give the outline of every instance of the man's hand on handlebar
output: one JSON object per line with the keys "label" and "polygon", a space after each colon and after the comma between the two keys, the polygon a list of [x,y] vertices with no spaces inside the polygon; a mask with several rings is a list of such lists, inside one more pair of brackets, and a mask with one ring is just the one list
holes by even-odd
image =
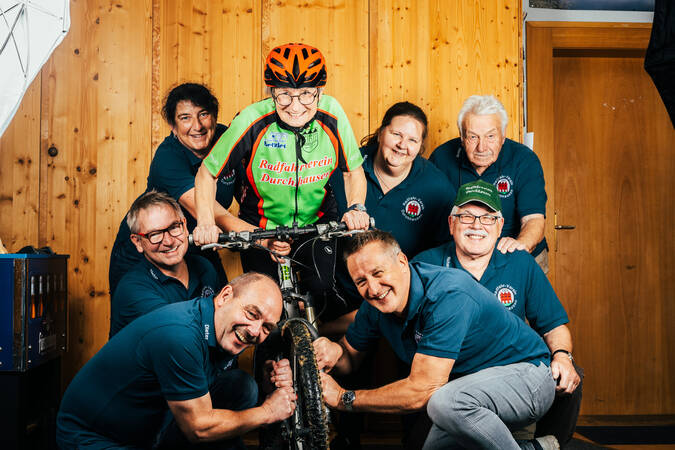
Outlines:
{"label": "man's hand on handlebar", "polygon": [[194,228],[192,233],[193,241],[195,245],[199,246],[218,242],[218,238],[220,233],[222,232],[219,227],[214,224],[203,225],[199,224]]}
{"label": "man's hand on handlebar", "polygon": [[370,217],[366,211],[363,211],[354,209],[346,212],[343,216],[341,220],[342,222],[346,223],[349,230],[367,230],[370,225]]}
{"label": "man's hand on handlebar", "polygon": [[[265,247],[272,251],[284,256],[290,254],[291,250],[291,243],[285,241],[281,241],[272,239],[264,239],[260,241],[260,245]],[[273,254],[269,254],[274,262],[281,262],[280,259]]]}

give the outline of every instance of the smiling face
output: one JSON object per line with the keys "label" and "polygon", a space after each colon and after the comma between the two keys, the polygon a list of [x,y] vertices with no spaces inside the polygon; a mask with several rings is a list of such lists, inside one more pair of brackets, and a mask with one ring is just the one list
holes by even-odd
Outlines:
{"label": "smiling face", "polygon": [[396,254],[388,247],[380,242],[372,242],[367,244],[357,252],[349,256],[347,260],[347,268],[361,296],[370,304],[381,312],[386,314],[393,313],[397,315],[403,315],[407,305],[410,285],[410,274],[407,257],[400,251]]}
{"label": "smiling face", "polygon": [[280,318],[282,310],[282,300],[280,291],[277,285],[269,278],[262,278],[251,282],[237,289],[237,296],[231,285],[225,286],[218,295],[214,297],[214,305],[215,309],[214,324],[216,335],[216,339],[222,349],[233,355],[237,355],[250,346],[259,344],[264,341],[275,328]]}
{"label": "smiling face", "polygon": [[[450,232],[456,244],[456,250],[459,257],[464,257],[473,259],[487,255],[491,255],[502,230],[503,224],[503,218],[499,218],[495,224],[491,225],[482,225],[477,217],[472,224],[467,224],[461,223],[458,217],[450,216],[449,220],[450,228]],[[476,216],[487,215],[495,215],[495,213],[483,205],[470,203],[458,208],[457,214],[467,213]]]}
{"label": "smiling face", "polygon": [[146,235],[158,230],[166,229],[180,222],[182,230],[178,236],[173,236],[168,231],[164,232],[161,242],[153,244],[146,238],[133,233],[130,237],[138,252],[142,253],[148,260],[161,269],[170,270],[182,262],[188,248],[187,232],[184,218],[181,218],[173,208],[165,204],[151,206],[138,212],[138,233]]}
{"label": "smiling face", "polygon": [[[318,108],[318,102],[321,96],[321,92],[317,92],[319,88],[274,88],[273,93],[274,97],[286,94],[292,96],[292,100],[290,104],[286,106],[282,106],[275,101],[276,111],[281,121],[291,127],[297,128],[301,128],[314,118]],[[299,96],[304,93],[305,95],[312,94],[316,94],[313,101],[307,105],[303,105],[300,101]]]}
{"label": "smiling face", "polygon": [[183,100],[177,103],[174,120],[175,124],[172,128],[172,132],[183,145],[202,159],[209,150],[215,133],[216,121],[211,113],[202,107],[198,106],[187,100]]}
{"label": "smiling face", "polygon": [[492,114],[480,115],[472,114],[468,114],[464,117],[462,143],[467,155],[467,157],[472,165],[480,175],[492,164],[497,160],[499,153],[504,142],[505,138],[502,132],[501,124],[498,114]]}
{"label": "smiling face", "polygon": [[422,147],[424,131],[424,125],[412,117],[408,116],[397,116],[392,119],[391,123],[381,130],[378,137],[379,147],[379,153],[385,165],[391,168],[408,167],[419,153]]}

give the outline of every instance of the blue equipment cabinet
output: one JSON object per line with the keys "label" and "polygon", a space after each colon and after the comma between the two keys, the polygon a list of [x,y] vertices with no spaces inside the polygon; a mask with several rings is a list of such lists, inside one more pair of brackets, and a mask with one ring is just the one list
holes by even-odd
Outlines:
{"label": "blue equipment cabinet", "polygon": [[60,401],[61,385],[60,355],[67,350],[67,259],[68,255],[45,255],[9,254],[0,257],[0,449],[55,450],[55,420]]}
{"label": "blue equipment cabinet", "polygon": [[67,292],[67,263],[68,255],[47,255],[5,254],[0,256],[0,371],[10,371],[23,372],[58,357],[67,350],[67,323],[68,315]]}

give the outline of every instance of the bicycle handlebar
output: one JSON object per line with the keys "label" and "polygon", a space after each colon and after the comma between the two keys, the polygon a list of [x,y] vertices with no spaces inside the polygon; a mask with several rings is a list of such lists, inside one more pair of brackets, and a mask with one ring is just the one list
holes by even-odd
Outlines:
{"label": "bicycle handlebar", "polygon": [[[301,227],[295,226],[290,227],[282,226],[272,229],[257,229],[253,231],[248,231],[221,233],[218,238],[218,242],[201,246],[201,249],[218,248],[225,248],[246,249],[256,241],[264,239],[286,240],[295,239],[307,235],[315,235],[322,239],[326,240],[336,237],[343,237],[362,232],[365,230],[348,230],[345,222],[340,223],[332,221],[324,224],[314,224]],[[371,228],[375,226],[374,218],[370,217],[370,224]],[[194,243],[191,233],[188,238],[190,245]]]}

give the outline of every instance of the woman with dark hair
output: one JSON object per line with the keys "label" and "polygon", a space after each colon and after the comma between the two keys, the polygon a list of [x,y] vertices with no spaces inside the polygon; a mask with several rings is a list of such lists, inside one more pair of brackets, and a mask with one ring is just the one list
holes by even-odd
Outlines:
{"label": "woman with dark hair", "polygon": [[[364,160],[363,168],[366,174],[367,186],[366,208],[375,219],[376,227],[392,233],[399,243],[403,252],[411,258],[421,251],[449,241],[448,218],[456,192],[437,168],[422,157],[427,131],[427,117],[421,108],[409,102],[400,102],[391,106],[386,112],[378,129],[361,141]],[[338,177],[333,177],[330,182],[335,191],[339,212],[345,207],[343,195],[344,190]]]}
{"label": "woman with dark hair", "polygon": [[[185,216],[188,232],[192,232],[196,224],[195,216],[194,183],[195,175],[204,158],[227,127],[217,122],[219,104],[217,99],[204,85],[193,83],[184,83],[173,88],[166,97],[162,110],[162,114],[172,131],[158,147],[150,166],[146,191],[155,190],[165,192],[179,202]],[[109,273],[110,291],[112,295],[122,276],[143,258],[130,241],[130,231],[124,218],[121,223],[111,254]],[[214,207],[217,223],[230,214],[227,210],[232,201],[236,178],[235,169],[219,176]],[[211,262],[218,275],[221,286],[227,283],[227,278],[218,254],[212,251],[202,252],[191,248],[190,252],[197,252]]]}

